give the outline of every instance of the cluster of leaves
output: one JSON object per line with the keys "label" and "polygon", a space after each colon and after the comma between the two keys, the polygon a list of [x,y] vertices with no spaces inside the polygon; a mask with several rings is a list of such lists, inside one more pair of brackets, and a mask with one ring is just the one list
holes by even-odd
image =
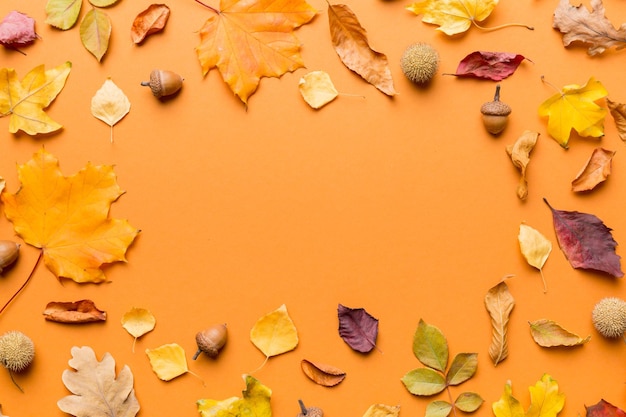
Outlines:
{"label": "cluster of leaves", "polygon": [[492,404],[492,408],[493,412],[496,417],[534,417],[538,416],[547,417],[556,417],[558,413],[562,410],[565,402],[565,395],[559,391],[558,383],[548,374],[544,374],[541,379],[533,386],[529,387],[531,401],[530,405],[526,411],[522,405],[512,394],[512,386],[509,380],[505,385],[504,391],[500,399]]}

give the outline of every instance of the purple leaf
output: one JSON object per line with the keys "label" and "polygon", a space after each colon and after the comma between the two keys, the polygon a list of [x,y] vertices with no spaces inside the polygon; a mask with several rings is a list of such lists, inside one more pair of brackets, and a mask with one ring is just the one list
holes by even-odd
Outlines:
{"label": "purple leaf", "polygon": [[504,52],[496,52],[476,51],[466,56],[459,64],[455,74],[451,74],[459,77],[478,78],[489,79],[495,81],[500,81],[512,75],[523,60],[528,59],[519,54],[508,53]]}
{"label": "purple leaf", "polygon": [[370,352],[375,346],[378,333],[378,319],[374,318],[362,308],[351,309],[340,304],[338,306],[339,330],[339,334],[344,341],[353,349],[359,352],[366,353]]}
{"label": "purple leaf", "polygon": [[559,245],[572,267],[599,271],[607,273],[615,277],[621,277],[625,274],[621,271],[620,258],[615,252],[617,242],[613,239],[610,229],[595,215],[573,211],[556,210],[544,199],[552,211],[554,227]]}
{"label": "purple leaf", "polygon": [[31,43],[38,37],[35,31],[35,20],[25,14],[15,11],[11,11],[0,23],[0,44],[9,47],[14,47]]}

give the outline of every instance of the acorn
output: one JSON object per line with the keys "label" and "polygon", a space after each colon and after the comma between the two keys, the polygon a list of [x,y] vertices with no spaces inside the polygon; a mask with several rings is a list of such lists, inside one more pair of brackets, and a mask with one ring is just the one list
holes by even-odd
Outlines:
{"label": "acorn", "polygon": [[20,245],[12,241],[6,240],[0,240],[0,275],[4,269],[14,263],[18,257]]}
{"label": "acorn", "polygon": [[0,336],[0,362],[9,372],[11,379],[18,389],[22,391],[21,387],[14,381],[12,372],[21,372],[30,366],[34,358],[35,353],[33,341],[23,333],[19,331],[10,331]]}
{"label": "acorn", "polygon": [[616,297],[606,297],[599,301],[595,306],[592,313],[592,318],[593,324],[597,331],[603,336],[607,338],[618,338],[624,335],[626,331],[626,301]]}
{"label": "acorn", "polygon": [[196,336],[196,341],[198,348],[192,359],[195,360],[202,352],[212,358],[216,358],[227,341],[227,329],[225,324],[217,324],[197,333]]}
{"label": "acorn", "polygon": [[512,111],[509,105],[500,101],[500,85],[498,84],[495,92],[493,101],[484,103],[481,107],[481,111],[484,125],[487,131],[493,135],[497,135],[503,131],[507,124],[509,115]]}
{"label": "acorn", "polygon": [[406,77],[413,82],[417,84],[425,84],[431,81],[437,71],[439,62],[439,55],[435,48],[428,44],[419,42],[411,45],[406,48],[401,58],[401,68]]}
{"label": "acorn", "polygon": [[301,412],[296,416],[299,417],[323,417],[323,411],[321,408],[317,407],[305,407],[303,401],[299,399],[298,402],[300,406]]}
{"label": "acorn", "polygon": [[141,82],[141,86],[149,86],[154,96],[158,98],[172,95],[179,91],[182,87],[183,79],[180,75],[172,71],[156,69],[151,71],[150,76],[150,81],[145,81]]}

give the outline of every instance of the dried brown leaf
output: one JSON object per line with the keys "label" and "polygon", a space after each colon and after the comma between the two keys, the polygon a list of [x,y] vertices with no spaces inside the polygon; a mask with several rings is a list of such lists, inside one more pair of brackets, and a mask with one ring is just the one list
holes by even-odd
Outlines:
{"label": "dried brown leaf", "polygon": [[301,367],[306,376],[316,383],[323,386],[331,387],[336,385],[343,381],[346,375],[345,372],[333,366],[309,361],[304,358],[301,362]]}
{"label": "dried brown leaf", "polygon": [[360,24],[357,17],[347,5],[329,5],[328,11],[331,36],[333,45],[337,53],[346,67],[358,74],[368,82],[387,95],[392,96],[396,94],[391,73],[386,55],[373,50],[369,45],[366,31]]}
{"label": "dried brown leaf", "polygon": [[565,329],[557,323],[551,320],[545,319],[541,319],[533,322],[529,322],[531,334],[537,344],[543,347],[547,347],[566,346],[566,347],[582,345],[590,340],[590,336],[583,338]]}
{"label": "dried brown leaf", "polygon": [[626,142],[626,104],[614,102],[608,98],[606,98],[607,105],[609,109],[610,113],[614,119],[618,132],[618,134],[621,140]]}
{"label": "dried brown leaf", "polygon": [[572,182],[572,191],[577,192],[583,192],[592,190],[598,184],[606,180],[611,172],[611,161],[616,152],[600,148],[596,148],[587,162],[585,166],[578,174]]}
{"label": "dried brown leaf", "polygon": [[539,134],[540,133],[536,132],[525,130],[513,145],[506,146],[506,151],[515,166],[519,170],[521,175],[517,189],[517,194],[519,198],[523,200],[526,199],[528,192],[528,187],[526,175],[527,166],[530,161],[530,153],[536,144]]}
{"label": "dried brown leaf", "polygon": [[489,354],[495,366],[502,361],[508,356],[508,323],[511,312],[515,305],[515,301],[508,289],[507,283],[502,281],[490,289],[485,296],[485,306],[491,317],[492,331],[492,341],[489,350]]}
{"label": "dried brown leaf", "polygon": [[74,324],[95,322],[100,321],[106,321],[107,316],[106,312],[98,309],[93,301],[87,299],[74,302],[49,302],[46,307],[43,313],[45,319],[49,321]]}
{"label": "dried brown leaf", "polygon": [[148,8],[137,15],[133,22],[131,29],[131,39],[136,44],[140,43],[148,36],[159,31],[163,30],[168,20],[170,14],[170,10],[168,6],[164,4],[151,4]]}

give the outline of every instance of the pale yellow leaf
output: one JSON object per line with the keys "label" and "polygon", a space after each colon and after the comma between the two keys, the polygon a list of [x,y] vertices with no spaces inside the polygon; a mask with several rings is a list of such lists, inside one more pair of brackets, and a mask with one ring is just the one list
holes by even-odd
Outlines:
{"label": "pale yellow leaf", "polygon": [[400,405],[393,406],[382,404],[372,404],[368,409],[362,417],[398,417],[400,410]]}
{"label": "pale yellow leaf", "polygon": [[267,314],[259,319],[250,331],[250,338],[253,344],[268,358],[277,355],[293,350],[298,345],[298,336],[296,328],[293,322],[289,316],[285,305],[283,304],[276,310]]}
{"label": "pale yellow leaf", "polygon": [[536,343],[542,347],[571,346],[578,346],[590,341],[590,336],[583,338],[565,329],[561,325],[551,320],[543,319],[542,319],[529,323],[531,334]]}
{"label": "pale yellow leaf", "polygon": [[84,17],[80,25],[80,37],[83,44],[88,51],[94,55],[99,63],[108,49],[112,28],[111,18],[102,10],[97,8],[92,8]]}
{"label": "pale yellow leaf", "polygon": [[313,71],[304,75],[299,82],[299,90],[305,101],[314,109],[318,109],[332,101],[339,95],[333,84],[329,74],[323,71]]}
{"label": "pale yellow leaf", "polygon": [[107,79],[93,97],[91,103],[91,111],[93,116],[108,124],[111,128],[111,142],[113,142],[113,126],[121,120],[130,110],[130,102],[127,97],[123,92],[111,79]]}
{"label": "pale yellow leaf", "polygon": [[123,315],[121,321],[122,326],[128,333],[134,337],[133,348],[133,353],[136,340],[143,335],[153,330],[156,324],[156,319],[149,310],[142,308],[138,308],[134,307]]}
{"label": "pale yellow leaf", "polygon": [[160,380],[168,381],[184,374],[189,371],[188,368],[184,349],[179,345],[175,343],[163,345],[154,349],[146,349],[146,354],[148,355],[152,369]]}
{"label": "pale yellow leaf", "polygon": [[552,249],[552,245],[550,241],[537,230],[525,224],[520,224],[518,238],[521,252],[529,264],[539,270],[542,275],[542,279],[544,284],[544,292],[547,291],[545,280],[543,280],[543,276],[542,269]]}

